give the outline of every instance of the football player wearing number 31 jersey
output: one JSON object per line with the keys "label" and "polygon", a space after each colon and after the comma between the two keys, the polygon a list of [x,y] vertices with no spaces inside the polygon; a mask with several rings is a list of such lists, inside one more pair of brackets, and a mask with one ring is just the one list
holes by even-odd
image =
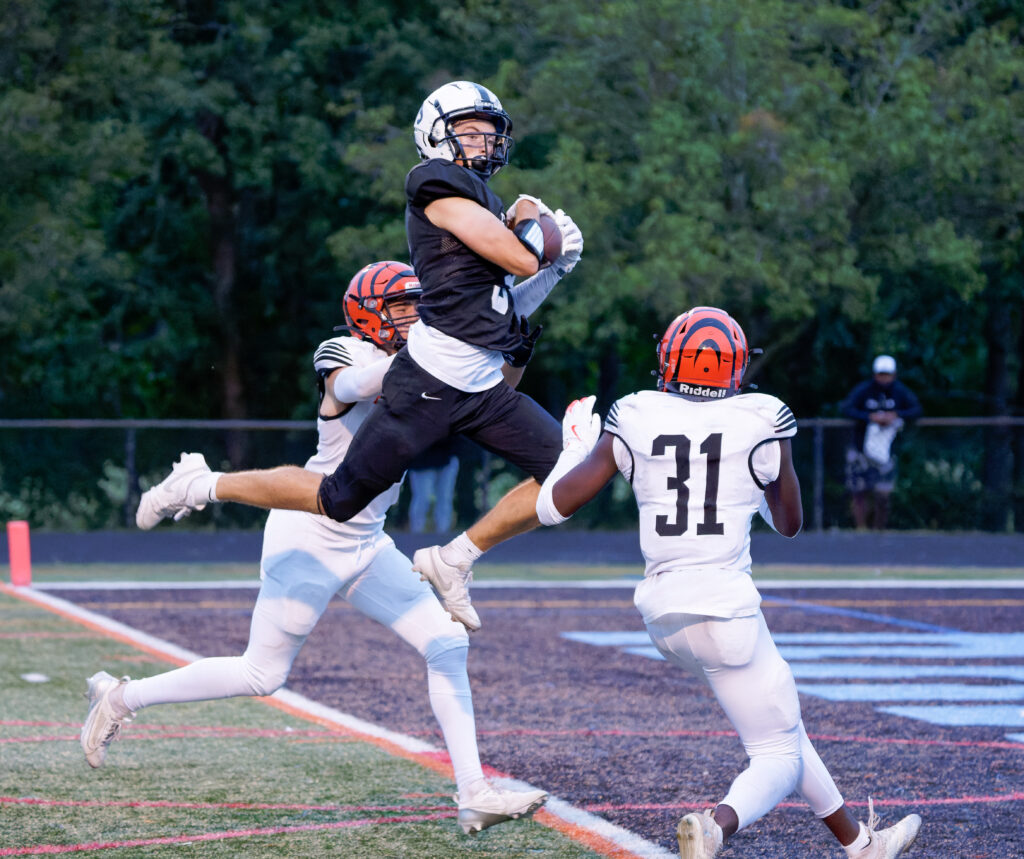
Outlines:
{"label": "football player wearing number 31 jersey", "polygon": [[852,859],[894,859],[913,843],[922,821],[915,813],[880,831],[872,807],[867,825],[857,822],[805,732],[794,677],[773,643],[760,608],[760,596],[750,576],[750,521],[758,511],[783,536],[794,537],[802,526],[801,494],[792,459],[790,436],[796,435],[796,421],[788,407],[774,396],[738,393],[749,356],[744,331],[725,311],[699,306],[675,318],[658,345],[658,390],[631,394],[614,403],[603,426],[592,412],[594,396],[572,402],[563,419],[563,452],[538,497],[537,512],[543,525],[562,523],[603,488],[618,470],[631,484],[638,503],[641,547],[647,567],[633,598],[652,640],[665,659],[704,678],[744,744],[750,762],[712,811],[684,816],[676,829],[682,859],[708,859],[717,855],[723,842],[767,813],[796,789]]}

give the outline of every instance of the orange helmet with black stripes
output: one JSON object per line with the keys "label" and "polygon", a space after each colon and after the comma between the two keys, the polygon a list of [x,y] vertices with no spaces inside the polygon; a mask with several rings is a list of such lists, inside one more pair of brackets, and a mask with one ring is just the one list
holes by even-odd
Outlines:
{"label": "orange helmet with black stripes", "polygon": [[[347,328],[356,338],[370,340],[378,346],[390,351],[401,347],[405,343],[404,330],[419,317],[412,302],[417,302],[423,292],[418,278],[409,264],[396,261],[379,261],[366,266],[351,279],[344,296],[343,307],[346,324],[335,329]],[[402,302],[403,313],[399,315],[391,312],[395,302]]]}
{"label": "orange helmet with black stripes", "polygon": [[702,306],[693,308],[677,317],[668,327],[657,348],[659,367],[657,374],[659,389],[708,398],[724,398],[739,391],[749,359],[749,352],[746,337],[740,325],[727,313],[719,308]]}

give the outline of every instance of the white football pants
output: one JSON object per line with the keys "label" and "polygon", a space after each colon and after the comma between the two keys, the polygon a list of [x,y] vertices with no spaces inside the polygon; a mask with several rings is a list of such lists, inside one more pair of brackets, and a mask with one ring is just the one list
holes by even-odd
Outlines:
{"label": "white football pants", "polygon": [[688,614],[666,614],[646,625],[653,643],[668,661],[705,678],[743,743],[751,764],[734,780],[722,802],[737,811],[740,830],[757,820],[797,789],[820,819],[841,808],[844,799],[808,738],[802,722],[798,695],[792,672],[774,644],[761,611],[755,615],[739,618],[721,618]]}
{"label": "white football pants", "polygon": [[468,636],[461,624],[453,623],[430,588],[411,568],[411,563],[384,532],[360,541],[341,537],[308,513],[275,510],[270,513],[264,535],[260,590],[252,616],[248,647],[242,656],[205,658],[178,669],[125,684],[125,704],[134,711],[151,705],[271,694],[284,684],[296,656],[336,593],[365,615],[390,628],[426,658],[429,701],[444,736],[460,791],[483,776],[476,742],[475,721],[467,670]]}

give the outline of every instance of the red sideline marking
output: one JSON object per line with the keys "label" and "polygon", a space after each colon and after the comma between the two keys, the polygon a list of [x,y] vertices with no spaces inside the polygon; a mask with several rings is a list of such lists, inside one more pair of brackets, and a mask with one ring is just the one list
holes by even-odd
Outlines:
{"label": "red sideline marking", "polygon": [[[454,781],[454,772],[447,752],[418,753],[407,750],[389,740],[358,732],[328,718],[318,716],[271,697],[257,699],[304,721],[312,722],[350,735],[380,748],[393,756],[415,762]],[[533,815],[541,824],[560,832],[572,840],[612,859],[633,859],[636,855],[611,841],[579,825],[568,822],[542,809]],[[179,666],[189,663],[164,651],[154,648],[34,598],[28,593],[19,592],[0,581],[0,592],[36,605],[69,621],[97,631],[103,635]],[[227,834],[219,836],[147,840],[109,846],[139,846],[241,836]],[[267,834],[275,834],[280,831],[296,831],[358,825],[364,825],[358,821],[339,824],[267,830]],[[106,844],[99,847],[57,847],[47,852],[67,852],[83,849],[107,849]],[[10,853],[0,848],[0,855],[28,855],[47,850],[27,847],[20,853]],[[508,777],[503,773],[484,765],[484,773],[488,776]],[[391,821],[383,819],[366,821],[366,825]],[[430,816],[423,819],[440,819],[449,815]],[[395,819],[399,821],[413,821],[412,817]]]}
{"label": "red sideline marking", "polygon": [[[735,731],[721,730],[670,730],[664,731],[617,729],[594,730],[590,729],[564,730],[528,729],[512,729],[508,730],[479,730],[480,736],[537,736],[541,737],[564,736],[584,737],[588,736],[661,737],[681,737],[696,738],[719,737],[739,737]],[[809,734],[809,738],[816,741],[849,743],[910,745],[950,747],[987,748],[1006,750],[1022,750],[1024,744],[1010,741],[981,741],[855,736]]]}
{"label": "red sideline marking", "polygon": [[277,699],[268,697],[261,699],[267,704],[295,717],[321,725],[336,732],[340,732],[383,749],[390,755],[415,762],[454,781],[454,771],[446,752],[412,752],[387,739],[360,733],[328,718],[309,713]]}
{"label": "red sideline marking", "polygon": [[[188,738],[201,738],[204,734],[216,739],[242,737],[265,737],[334,742],[371,741],[376,740],[348,730],[329,720],[320,720],[310,716],[301,716],[306,720],[318,721],[329,727],[329,731],[234,728],[230,726],[191,726],[133,725],[133,732],[120,739],[127,741]],[[909,738],[878,738],[862,736],[845,737],[809,734],[812,740],[849,743],[939,746],[1020,751],[1024,744],[1007,741],[934,740]],[[537,730],[533,731],[479,731],[481,735],[504,735],[526,733],[535,736],[639,736],[662,737],[681,736],[699,738],[711,736],[736,736],[735,732],[715,731],[641,731],[609,730],[551,731]],[[446,751],[429,752],[407,753],[412,759],[432,768],[439,766],[435,771],[454,777]],[[0,738],[0,744],[36,742],[64,742],[78,739],[77,733],[73,735],[50,735]],[[0,720],[0,726],[39,726],[78,727],[78,724]],[[376,743],[388,749],[388,741],[380,740]],[[503,778],[503,773],[493,770],[489,774]],[[276,701],[266,698],[265,703],[277,705]]]}
{"label": "red sideline marking", "polygon": [[[951,797],[924,799],[920,798],[880,799],[873,799],[874,806],[893,807],[905,807],[980,804],[1024,801],[1024,792],[1013,792],[1008,794],[999,795]],[[699,802],[634,804],[597,803],[583,806],[584,810],[593,813],[623,811],[672,811],[702,809],[707,808],[708,801]],[[774,807],[779,809],[790,808],[807,810],[806,802],[783,802]],[[852,807],[867,807],[868,803],[864,801],[849,801],[845,804]]]}
{"label": "red sideline marking", "polygon": [[[276,729],[252,729],[225,727],[186,728],[174,730],[165,730],[160,726],[149,726],[139,725],[142,734],[133,733],[122,738],[133,742],[183,738],[196,739],[222,739],[260,737],[282,738],[300,742],[307,742],[312,738],[322,742],[343,743],[355,742],[359,739],[351,734],[344,734],[334,731],[291,731]],[[22,737],[0,737],[0,744],[56,742],[76,741],[80,736],[76,733],[69,735],[42,735]]]}
{"label": "red sideline marking", "polygon": [[229,802],[217,803],[199,802],[151,801],[58,800],[23,797],[0,797],[0,805],[31,805],[53,807],[149,808],[218,809],[247,810],[288,810],[311,811],[356,812],[364,813],[377,811],[404,812],[452,812],[451,806],[351,805],[316,805],[312,804]]}
{"label": "red sideline marking", "polygon": [[51,639],[84,639],[95,638],[99,637],[88,633],[67,633],[31,631],[8,633],[0,633],[0,639],[46,638]]}
{"label": "red sideline marking", "polygon": [[305,825],[272,827],[156,838],[105,842],[97,842],[62,845],[43,845],[15,848],[0,848],[0,856],[43,855],[160,845],[195,843],[308,831],[319,831],[395,823],[427,822],[454,816],[455,812],[451,811],[446,814],[433,814],[402,817],[386,817]]}
{"label": "red sideline marking", "polygon": [[181,659],[163,650],[152,647],[130,637],[114,631],[86,619],[64,611],[57,607],[36,598],[30,593],[14,589],[5,583],[0,582],[0,592],[13,598],[23,600],[76,624],[100,633],[104,637],[114,639],[135,649],[156,656],[165,661],[180,667],[189,664],[186,660]]}

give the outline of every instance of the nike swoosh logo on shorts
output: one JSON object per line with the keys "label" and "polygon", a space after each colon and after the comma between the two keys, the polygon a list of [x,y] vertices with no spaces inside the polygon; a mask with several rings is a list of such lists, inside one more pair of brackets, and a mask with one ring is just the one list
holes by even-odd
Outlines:
{"label": "nike swoosh logo on shorts", "polygon": [[423,399],[440,401],[443,398],[429,395],[425,392],[420,395]]}

